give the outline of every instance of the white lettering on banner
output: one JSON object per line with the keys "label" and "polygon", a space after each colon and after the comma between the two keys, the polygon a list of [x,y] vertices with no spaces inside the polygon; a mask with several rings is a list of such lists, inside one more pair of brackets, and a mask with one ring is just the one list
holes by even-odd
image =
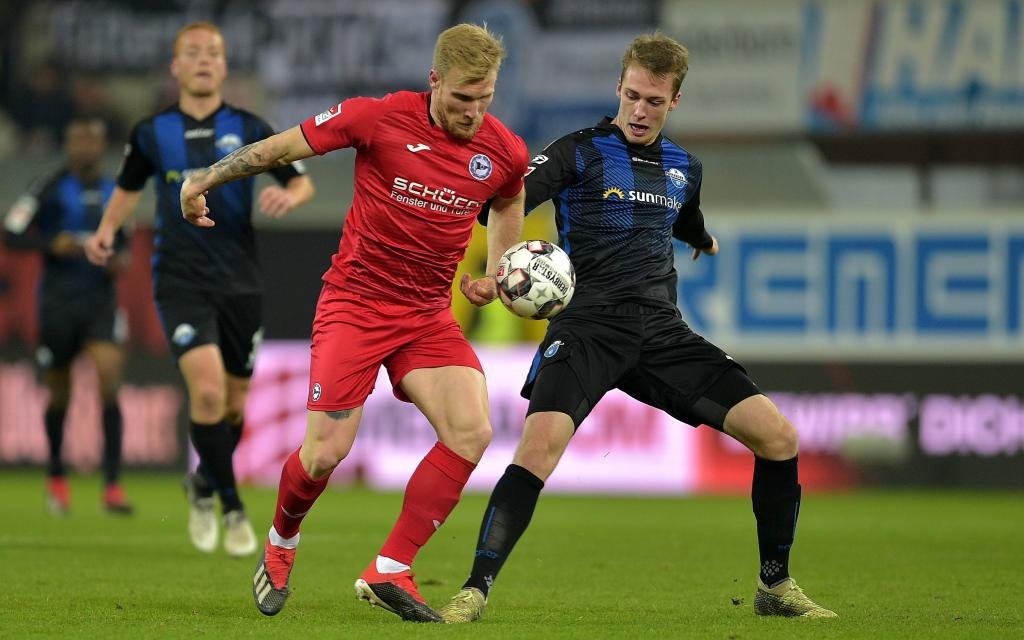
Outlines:
{"label": "white lettering on banner", "polygon": [[[808,11],[807,48],[817,53],[803,58],[803,76],[810,79],[808,108],[812,125],[838,122],[869,127],[995,127],[1024,124],[1024,68],[1019,61],[1019,44],[1024,36],[1024,25],[1019,16],[1019,4],[1014,0],[995,0],[988,2],[962,2],[958,0],[936,0],[929,2],[840,3],[816,0],[808,4]],[[854,67],[842,61],[860,61]]]}
{"label": "white lettering on banner", "polygon": [[922,451],[930,455],[973,454],[985,456],[1004,455],[1014,455],[1024,450],[1024,411],[1018,398],[983,395],[977,397],[941,395],[933,395],[925,398],[922,404],[920,424],[920,440]]}
{"label": "white lettering on banner", "polygon": [[799,223],[781,216],[768,223],[764,218],[724,217],[714,222],[715,234],[724,250],[705,264],[690,262],[687,248],[677,245],[678,303],[688,323],[714,342],[726,345],[736,354],[807,359],[838,356],[867,357],[989,357],[1004,360],[1019,352],[1024,314],[1024,225],[993,217],[976,216],[970,225],[957,218],[919,218],[908,214],[898,220],[861,217],[841,228],[829,220],[803,218]]}

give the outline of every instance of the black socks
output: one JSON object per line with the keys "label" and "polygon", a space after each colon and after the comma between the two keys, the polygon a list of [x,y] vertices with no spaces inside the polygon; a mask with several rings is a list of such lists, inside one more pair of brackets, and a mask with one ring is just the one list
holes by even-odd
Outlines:
{"label": "black socks", "polygon": [[525,468],[513,464],[508,466],[504,474],[494,488],[481,525],[472,572],[464,587],[474,587],[481,590],[486,597],[498,573],[520,537],[529,525],[544,482]]}
{"label": "black socks", "polygon": [[116,484],[119,478],[122,453],[122,444],[123,424],[121,411],[117,403],[103,406],[102,419],[102,425],[104,436],[104,445],[102,463],[105,481],[107,485]]}
{"label": "black socks", "polygon": [[213,425],[205,425],[192,421],[190,425],[191,440],[200,458],[200,469],[203,476],[220,497],[224,514],[230,511],[243,509],[235,483],[232,461],[233,444],[229,428],[223,421]]}
{"label": "black socks", "polygon": [[49,448],[48,476],[54,477],[64,476],[65,472],[61,457],[61,453],[64,431],[64,423],[66,412],[66,407],[51,407],[46,409],[44,416],[44,422]]}
{"label": "black socks", "polygon": [[757,532],[760,557],[760,580],[770,588],[789,577],[789,557],[794,538],[800,503],[801,489],[798,483],[797,457],[783,461],[773,461],[756,457],[752,485],[752,505],[757,524]]}

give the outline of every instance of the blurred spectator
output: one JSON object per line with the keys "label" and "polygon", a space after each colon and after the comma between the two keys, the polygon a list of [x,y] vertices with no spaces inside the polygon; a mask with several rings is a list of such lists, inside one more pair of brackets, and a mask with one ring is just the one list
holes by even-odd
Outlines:
{"label": "blurred spectator", "polygon": [[99,119],[106,125],[108,140],[121,141],[127,138],[128,131],[124,116],[112,105],[108,97],[109,93],[106,81],[99,76],[81,75],[73,78],[71,84],[71,95],[73,102],[73,112],[76,117],[86,119]]}
{"label": "blurred spectator", "polygon": [[24,150],[30,153],[44,153],[56,151],[60,146],[64,130],[70,121],[72,115],[72,101],[68,93],[63,75],[56,62],[52,60],[45,60],[31,71],[19,90],[15,92],[10,107],[11,115],[22,130],[25,136]]}
{"label": "blurred spectator", "polygon": [[0,160],[7,158],[13,155],[17,149],[19,140],[19,132],[16,124],[6,111],[4,105],[0,104]]}

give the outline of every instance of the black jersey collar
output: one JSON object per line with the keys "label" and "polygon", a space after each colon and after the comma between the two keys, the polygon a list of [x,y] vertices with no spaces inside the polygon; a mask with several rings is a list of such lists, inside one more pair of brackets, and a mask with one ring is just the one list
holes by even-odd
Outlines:
{"label": "black jersey collar", "polygon": [[618,138],[630,148],[637,149],[643,149],[653,147],[661,142],[663,135],[661,132],[647,145],[639,145],[629,142],[624,133],[617,125],[613,124],[614,117],[606,116],[596,125],[596,128],[614,133]]}
{"label": "black jersey collar", "polygon": [[181,109],[180,103],[176,103],[175,107],[181,115],[190,121],[199,124],[207,122],[214,118],[217,114],[228,106],[223,100],[222,100],[215,110],[210,113],[206,118],[199,120],[195,118]]}

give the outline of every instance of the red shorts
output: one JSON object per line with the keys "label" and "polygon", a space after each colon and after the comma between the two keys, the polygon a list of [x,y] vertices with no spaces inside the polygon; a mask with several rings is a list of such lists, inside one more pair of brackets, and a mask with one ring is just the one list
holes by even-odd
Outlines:
{"label": "red shorts", "polygon": [[406,306],[376,302],[353,297],[334,285],[325,282],[317,306],[313,325],[309,389],[306,408],[317,411],[335,411],[362,406],[374,387],[380,366],[386,366],[396,398],[407,402],[411,401],[399,388],[399,384],[406,374],[415,369],[448,366],[466,366],[482,371],[479,360],[463,334],[450,309],[434,310],[410,309]]}

